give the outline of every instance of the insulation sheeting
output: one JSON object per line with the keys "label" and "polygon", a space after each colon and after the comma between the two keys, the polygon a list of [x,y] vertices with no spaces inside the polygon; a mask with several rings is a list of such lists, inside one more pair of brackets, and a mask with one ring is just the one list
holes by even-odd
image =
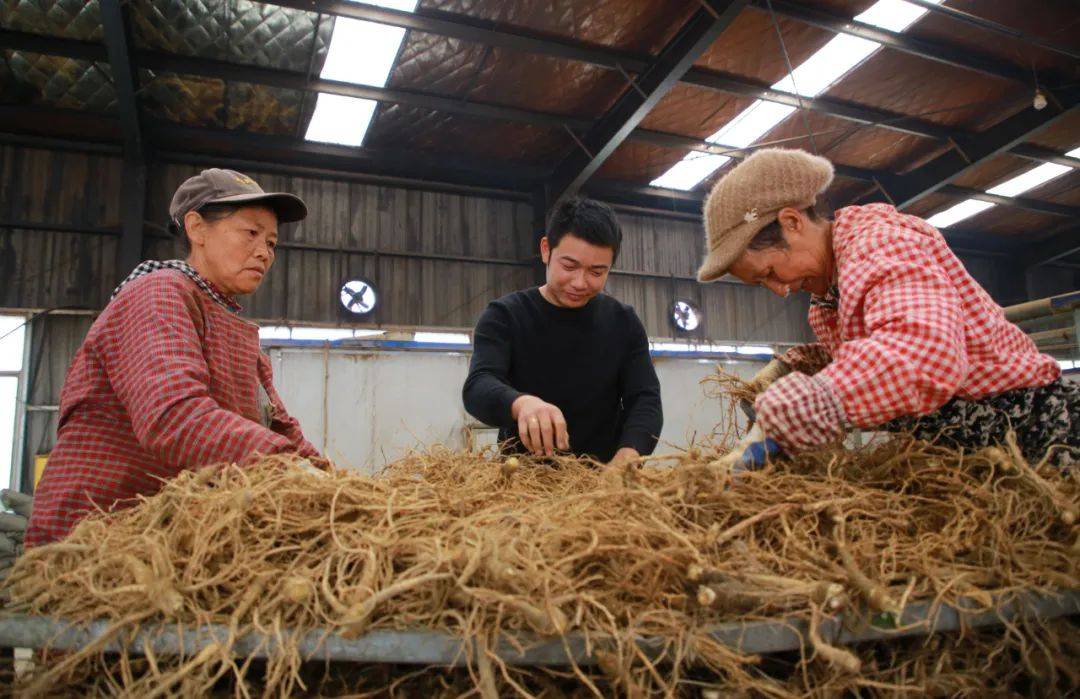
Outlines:
{"label": "insulation sheeting", "polygon": [[3,51],[11,80],[5,80],[0,90],[0,97],[3,101],[52,107],[65,109],[107,112],[115,109],[116,95],[112,82],[110,66],[103,64],[20,51]]}
{"label": "insulation sheeting", "polygon": [[315,29],[318,17],[315,13],[289,9],[270,4],[245,0],[137,0],[131,4],[135,46],[224,61],[307,72],[313,51],[319,60],[325,56],[333,24],[333,18],[323,18],[317,35]]}
{"label": "insulation sheeting", "polygon": [[8,29],[36,34],[91,41],[100,41],[103,36],[102,24],[98,0],[5,0],[0,9],[0,25]]}

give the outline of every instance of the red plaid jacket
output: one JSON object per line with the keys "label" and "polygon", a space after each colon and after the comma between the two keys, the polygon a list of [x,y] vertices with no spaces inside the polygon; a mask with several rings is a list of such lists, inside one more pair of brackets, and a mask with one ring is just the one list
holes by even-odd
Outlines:
{"label": "red plaid jacket", "polygon": [[840,294],[838,308],[812,304],[808,319],[820,343],[793,348],[782,358],[797,369],[758,396],[755,406],[762,430],[789,451],[821,446],[841,437],[848,426],[871,428],[897,417],[930,413],[955,396],[974,400],[1017,388],[1047,385],[1061,374],[1055,359],[1038,352],[1032,340],[1005,318],[1001,309],[968,273],[937,230],[923,219],[898,212],[893,206],[876,204],[843,208],[836,213],[833,229],[833,243]]}
{"label": "red plaid jacket", "polygon": [[[257,453],[297,452],[308,457],[318,453],[304,437],[296,420],[288,415],[273,385],[269,358],[260,351],[257,326],[234,315],[199,289],[194,281],[177,270],[159,270],[128,283],[95,321],[68,371],[61,398],[58,440],[35,493],[34,506],[26,537],[28,547],[63,538],[90,508],[107,509],[132,505],[136,496],[156,493],[163,481],[186,469],[219,462],[242,462]],[[271,418],[269,429],[260,421],[259,384],[269,397]]]}

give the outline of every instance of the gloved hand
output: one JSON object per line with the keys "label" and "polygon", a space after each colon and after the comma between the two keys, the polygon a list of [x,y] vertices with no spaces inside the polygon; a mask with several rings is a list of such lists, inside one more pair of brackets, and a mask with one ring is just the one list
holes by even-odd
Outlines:
{"label": "gloved hand", "polygon": [[0,494],[0,501],[5,507],[10,508],[14,512],[0,512],[0,583],[6,578],[17,557],[22,554],[24,537],[29,517],[32,512],[33,497],[5,489]]}
{"label": "gloved hand", "polygon": [[742,440],[736,444],[734,448],[713,464],[727,469],[734,473],[761,468],[769,458],[780,454],[781,450],[778,444],[770,438],[765,437],[759,426],[755,425]]}
{"label": "gloved hand", "polygon": [[756,393],[761,393],[773,383],[780,378],[790,373],[793,369],[787,363],[775,357],[748,382],[748,386]]}
{"label": "gloved hand", "polygon": [[[774,382],[792,371],[791,366],[779,359],[774,358],[747,383],[747,387],[756,395],[761,393]],[[739,407],[747,418],[750,425],[756,423],[756,414],[752,398],[741,398],[738,403]]]}

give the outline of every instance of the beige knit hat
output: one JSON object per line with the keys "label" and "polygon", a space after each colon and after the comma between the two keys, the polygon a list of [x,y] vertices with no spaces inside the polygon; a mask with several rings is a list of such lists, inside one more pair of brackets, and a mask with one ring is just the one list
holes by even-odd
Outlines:
{"label": "beige knit hat", "polygon": [[704,220],[706,235],[705,259],[696,276],[700,282],[707,282],[719,279],[745,250],[754,235],[777,218],[779,210],[785,207],[805,208],[814,205],[816,198],[831,184],[834,173],[832,164],[826,159],[799,149],[768,148],[757,151],[736,166],[715,184],[704,205]]}

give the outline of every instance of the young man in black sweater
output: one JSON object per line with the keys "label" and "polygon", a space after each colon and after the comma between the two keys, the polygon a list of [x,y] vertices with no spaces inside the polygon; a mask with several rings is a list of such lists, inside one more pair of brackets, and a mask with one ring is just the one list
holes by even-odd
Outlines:
{"label": "young man in black sweater", "polygon": [[481,421],[500,428],[499,441],[509,440],[509,450],[548,455],[563,451],[617,465],[654,451],[662,425],[660,386],[651,360],[646,332],[633,308],[601,293],[621,242],[621,230],[610,207],[588,199],[570,199],[559,206],[548,221],[547,235],[540,241],[541,258],[546,267],[545,285],[515,292],[491,302],[478,321],[474,334],[474,352],[462,395],[467,411]]}

